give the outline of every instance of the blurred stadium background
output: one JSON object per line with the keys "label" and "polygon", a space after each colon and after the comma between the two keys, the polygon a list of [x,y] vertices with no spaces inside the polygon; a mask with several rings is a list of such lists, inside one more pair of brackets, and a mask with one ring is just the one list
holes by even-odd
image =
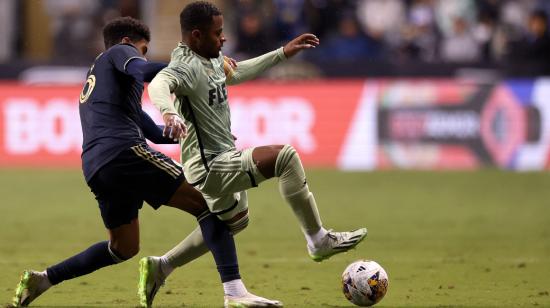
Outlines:
{"label": "blurred stadium background", "polygon": [[[338,229],[368,225],[370,237],[357,251],[319,265],[308,262],[298,229],[280,227],[280,221],[292,221],[291,213],[280,204],[274,184],[251,192],[251,229],[238,236],[239,256],[255,291],[283,300],[290,307],[339,307],[347,305],[338,288],[338,276],[348,263],[360,258],[373,258],[386,267],[390,276],[389,294],[381,306],[402,307],[550,307],[550,241],[550,176],[544,171],[550,168],[550,77],[550,37],[548,19],[550,0],[213,0],[224,11],[227,40],[223,53],[240,60],[272,50],[303,31],[310,31],[320,36],[321,46],[268,71],[260,80],[229,88],[233,127],[239,147],[278,143],[293,143],[305,163],[326,224]],[[78,97],[89,66],[102,48],[101,27],[116,16],[131,16],[144,20],[152,30],[149,59],[166,62],[180,38],[178,15],[187,0],[0,0],[0,193],[1,198],[0,295],[8,303],[20,271],[28,266],[39,269],[106,237],[94,201],[80,173],[81,134],[78,113]],[[67,284],[42,298],[36,304],[87,306],[134,306],[135,261]],[[203,258],[183,276],[176,276],[159,301],[168,307],[220,305],[219,290],[210,259]],[[166,251],[194,227],[193,220],[164,211],[143,210],[142,256]],[[144,95],[144,107],[160,124],[160,116]],[[178,159],[177,146],[160,146],[161,150]],[[179,220],[185,218],[182,230],[172,230]]]}
{"label": "blurred stadium background", "polygon": [[[485,166],[523,170],[544,169],[548,166],[549,151],[550,79],[542,77],[550,73],[550,36],[548,30],[549,0],[510,1],[472,0],[288,0],[238,1],[215,1],[225,12],[227,42],[224,53],[237,59],[246,59],[271,50],[306,30],[315,33],[321,38],[321,46],[269,71],[259,83],[234,88],[230,91],[235,133],[239,138],[239,146],[291,142],[299,150],[308,166],[318,166],[368,170],[384,168],[469,169]],[[78,165],[80,141],[79,124],[74,99],[79,92],[87,68],[102,49],[101,28],[109,19],[123,15],[143,19],[152,29],[152,38],[149,59],[165,61],[180,38],[177,13],[187,1],[85,0],[1,0],[0,27],[0,165]],[[145,97],[145,108],[152,108]]]}

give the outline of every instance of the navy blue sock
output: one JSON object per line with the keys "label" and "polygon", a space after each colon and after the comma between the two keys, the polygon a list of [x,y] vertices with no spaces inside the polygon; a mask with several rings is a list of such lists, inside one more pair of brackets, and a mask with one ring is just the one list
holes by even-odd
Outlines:
{"label": "navy blue sock", "polygon": [[47,269],[48,278],[53,285],[55,285],[65,280],[67,280],[88,274],[98,269],[117,263],[109,250],[109,241],[103,241],[93,245],[84,251],[61,262],[48,268]]}
{"label": "navy blue sock", "polygon": [[241,278],[239,272],[239,270],[236,249],[233,236],[225,223],[218,219],[215,215],[208,213],[209,214],[199,216],[198,219],[205,243],[212,253],[213,254],[222,283]]}

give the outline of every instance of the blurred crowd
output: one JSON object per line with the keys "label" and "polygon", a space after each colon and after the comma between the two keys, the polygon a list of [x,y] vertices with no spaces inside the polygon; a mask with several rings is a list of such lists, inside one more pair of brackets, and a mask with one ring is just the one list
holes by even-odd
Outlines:
{"label": "blurred crowd", "polygon": [[[304,60],[313,63],[371,61],[397,63],[449,63],[475,65],[499,65],[503,63],[523,63],[537,74],[550,74],[550,37],[548,29],[548,16],[550,12],[550,0],[220,0],[215,2],[222,8],[226,21],[227,47],[223,50],[237,59],[249,58],[271,50],[303,32],[312,32],[320,37],[322,45],[312,52],[304,53]],[[101,26],[110,19],[120,15],[142,18],[147,11],[146,6],[160,1],[118,0],[42,0],[43,8],[49,17],[54,49],[51,59],[71,64],[88,63],[101,49]],[[174,30],[174,40],[179,40],[179,33]],[[20,46],[27,37],[20,37]],[[185,1],[175,5],[180,8]]]}
{"label": "blurred crowd", "polygon": [[512,61],[548,61],[550,53],[550,38],[548,30],[548,14],[550,10],[550,1],[546,0],[360,0],[274,0],[270,1],[232,0],[230,7],[234,7],[235,22],[238,22],[235,51],[245,57],[262,53],[304,31],[312,31],[322,39],[322,47],[310,55],[318,61],[338,60],[351,61],[360,58],[368,58],[378,60],[464,63]]}
{"label": "blurred crowd", "polygon": [[71,63],[79,63],[88,62],[91,57],[95,57],[99,51],[103,49],[103,43],[100,30],[106,22],[114,18],[121,16],[132,16],[136,18],[140,18],[140,11],[136,1],[104,0],[43,0],[43,5],[51,21],[50,27],[52,28],[53,36],[53,45],[56,51],[52,53],[54,60]]}

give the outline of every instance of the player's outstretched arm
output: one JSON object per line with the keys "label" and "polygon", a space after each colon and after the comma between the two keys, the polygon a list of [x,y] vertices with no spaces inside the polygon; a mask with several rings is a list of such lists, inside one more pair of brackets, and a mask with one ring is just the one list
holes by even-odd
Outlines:
{"label": "player's outstretched arm", "polygon": [[235,85],[255,78],[265,71],[286,59],[283,50],[283,46],[281,48],[254,58],[239,62],[237,64],[236,68],[231,67],[226,60],[224,64],[224,69],[226,76],[226,84],[231,85]]}
{"label": "player's outstretched arm", "polygon": [[268,69],[286,59],[294,56],[302,50],[307,49],[314,48],[319,45],[319,40],[315,35],[308,33],[299,36],[289,42],[283,47],[255,58],[236,63],[238,67],[234,68],[227,64],[223,65],[226,72],[227,79],[226,83],[229,85],[234,85],[253,79]]}

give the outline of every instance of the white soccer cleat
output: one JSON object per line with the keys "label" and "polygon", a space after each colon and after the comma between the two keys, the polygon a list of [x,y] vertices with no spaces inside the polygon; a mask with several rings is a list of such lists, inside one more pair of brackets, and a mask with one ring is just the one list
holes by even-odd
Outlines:
{"label": "white soccer cleat", "polygon": [[353,248],[365,238],[367,234],[367,228],[362,228],[348,232],[335,232],[330,229],[323,239],[314,247],[307,246],[310,257],[316,262],[320,262],[327,259],[336,254],[348,251]]}
{"label": "white soccer cleat", "polygon": [[151,307],[154,298],[161,286],[164,285],[164,282],[167,276],[162,272],[160,265],[160,257],[143,257],[139,262],[139,274],[138,294],[140,302],[140,307]]}
{"label": "white soccer cleat", "polygon": [[34,300],[51,286],[46,275],[37,271],[25,270],[22,275],[19,283],[16,288],[16,293],[13,299],[12,306],[15,307],[26,307]]}
{"label": "white soccer cleat", "polygon": [[256,307],[283,307],[282,302],[275,300],[271,300],[261,297],[255,295],[248,292],[245,296],[240,297],[225,295],[224,306],[226,308],[235,308]]}

